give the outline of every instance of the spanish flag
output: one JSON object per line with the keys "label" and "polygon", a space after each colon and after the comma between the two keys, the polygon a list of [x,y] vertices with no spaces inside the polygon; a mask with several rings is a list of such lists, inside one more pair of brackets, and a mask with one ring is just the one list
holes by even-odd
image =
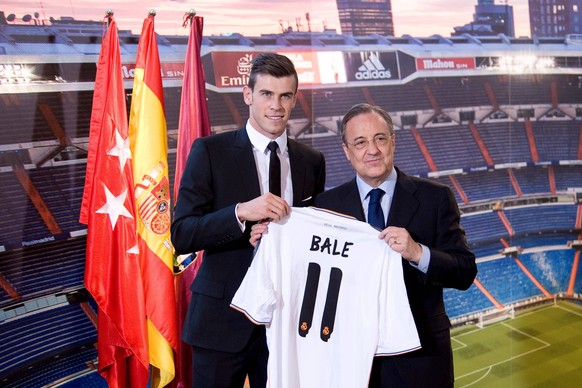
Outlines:
{"label": "spanish flag", "polygon": [[179,343],[174,285],[173,262],[173,249],[170,241],[171,201],[167,155],[167,134],[164,107],[163,91],[157,42],[154,30],[154,15],[151,13],[144,21],[137,54],[129,122],[130,147],[133,160],[134,191],[136,202],[139,255],[144,284],[145,302],[147,318],[147,332],[151,370],[150,379],[151,387],[163,387],[170,383],[175,375],[174,355]]}

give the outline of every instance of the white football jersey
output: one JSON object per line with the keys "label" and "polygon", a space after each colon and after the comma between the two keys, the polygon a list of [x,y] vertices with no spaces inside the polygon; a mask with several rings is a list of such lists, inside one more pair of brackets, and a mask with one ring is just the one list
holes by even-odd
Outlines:
{"label": "white football jersey", "polygon": [[266,325],[267,340],[269,349],[268,374],[268,386],[280,388],[367,387],[373,356],[388,356],[420,349],[420,343],[409,305],[404,283],[401,257],[377,236],[379,232],[366,223],[316,208],[292,208],[291,215],[278,222],[271,222],[262,238],[252,263],[240,287],[232,300],[231,306],[247,315],[254,323]]}

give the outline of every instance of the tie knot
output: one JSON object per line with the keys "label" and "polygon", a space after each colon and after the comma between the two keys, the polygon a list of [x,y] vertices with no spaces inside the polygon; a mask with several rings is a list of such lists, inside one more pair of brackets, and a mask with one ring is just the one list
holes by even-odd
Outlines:
{"label": "tie knot", "polygon": [[369,193],[370,203],[375,203],[380,202],[382,197],[385,193],[382,189],[378,188],[374,188],[376,189],[372,189]]}
{"label": "tie knot", "polygon": [[277,153],[276,152],[278,148],[278,143],[276,141],[272,141],[268,144],[267,148],[273,153]]}

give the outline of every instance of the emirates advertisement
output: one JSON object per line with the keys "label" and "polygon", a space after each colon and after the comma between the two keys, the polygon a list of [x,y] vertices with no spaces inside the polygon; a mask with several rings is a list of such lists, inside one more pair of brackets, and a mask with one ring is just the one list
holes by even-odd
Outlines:
{"label": "emirates advertisement", "polygon": [[[345,83],[347,80],[345,66],[342,53],[338,51],[322,52],[300,51],[280,52],[280,53],[289,57],[294,64],[298,74],[300,84],[322,84]],[[257,52],[213,52],[212,59],[214,78],[214,85],[220,88],[227,88],[234,87],[239,88],[247,84],[252,61],[255,55],[260,54]],[[212,77],[207,77],[207,82],[212,83]]]}

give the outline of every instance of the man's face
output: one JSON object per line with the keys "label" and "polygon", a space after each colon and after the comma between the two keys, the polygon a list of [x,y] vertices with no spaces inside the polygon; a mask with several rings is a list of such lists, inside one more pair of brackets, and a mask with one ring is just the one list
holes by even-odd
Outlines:
{"label": "man's face", "polygon": [[276,138],[284,132],[292,110],[296,103],[296,85],[295,78],[292,76],[277,78],[266,74],[258,74],[253,91],[247,85],[243,89],[244,102],[249,106],[249,112],[250,122],[253,127],[262,134],[272,139]]}
{"label": "man's face", "polygon": [[[386,179],[392,170],[394,162],[395,138],[391,133],[387,124],[381,117],[375,113],[365,113],[354,117],[347,123],[345,133],[345,140],[347,144],[343,143],[343,148],[347,158],[360,177],[368,184],[373,187],[376,187]],[[356,145],[360,143],[358,147],[364,147],[359,150]]]}

